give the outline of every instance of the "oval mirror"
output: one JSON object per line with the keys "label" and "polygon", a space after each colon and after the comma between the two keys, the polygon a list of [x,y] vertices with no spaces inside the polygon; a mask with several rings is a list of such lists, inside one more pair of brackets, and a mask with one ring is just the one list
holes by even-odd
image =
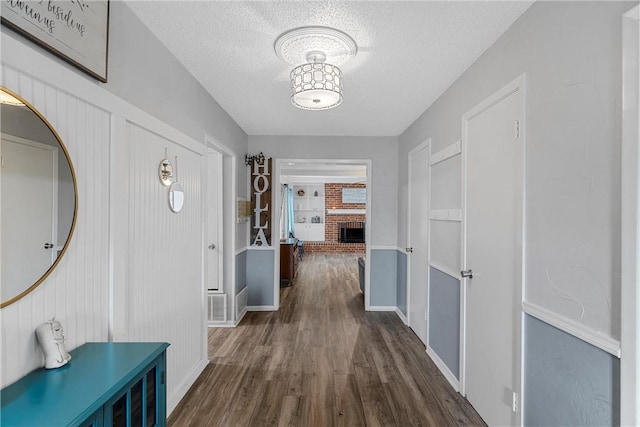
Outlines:
{"label": "oval mirror", "polygon": [[0,171],[0,257],[1,261],[0,290],[0,309],[18,300],[33,290],[53,271],[68,248],[75,227],[77,212],[77,190],[75,173],[67,151],[58,134],[41,113],[17,94],[0,86],[0,132],[1,138],[0,153],[2,160]]}
{"label": "oval mirror", "polygon": [[174,182],[170,187],[169,192],[169,204],[172,211],[176,213],[180,212],[182,210],[184,202],[184,191],[182,186],[178,182]]}

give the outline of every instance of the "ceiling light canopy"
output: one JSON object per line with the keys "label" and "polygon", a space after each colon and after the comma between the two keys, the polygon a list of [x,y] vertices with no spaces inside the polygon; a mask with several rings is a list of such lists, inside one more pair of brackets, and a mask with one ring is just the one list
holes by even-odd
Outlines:
{"label": "ceiling light canopy", "polygon": [[[298,108],[309,110],[322,110],[334,108],[342,103],[342,72],[337,64],[341,65],[357,53],[357,47],[353,39],[343,32],[328,27],[303,27],[286,32],[277,39],[274,46],[277,56],[284,61],[295,66],[290,74],[292,92],[291,97],[291,103]],[[326,62],[328,57],[331,63]]]}

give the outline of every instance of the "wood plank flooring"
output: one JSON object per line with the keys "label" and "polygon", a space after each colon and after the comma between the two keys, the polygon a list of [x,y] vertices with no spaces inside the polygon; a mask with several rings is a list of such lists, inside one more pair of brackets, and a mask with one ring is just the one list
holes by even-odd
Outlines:
{"label": "wood plank flooring", "polygon": [[281,309],[277,312],[249,312],[237,328],[209,329],[209,353],[211,362],[189,391],[168,420],[170,426],[306,426],[319,427],[342,426],[427,426],[486,425],[465,399],[455,392],[428,357],[422,344],[409,328],[402,323],[394,312],[364,312],[363,296],[358,287],[357,255],[308,254],[300,264],[299,272],[293,286],[281,289]]}

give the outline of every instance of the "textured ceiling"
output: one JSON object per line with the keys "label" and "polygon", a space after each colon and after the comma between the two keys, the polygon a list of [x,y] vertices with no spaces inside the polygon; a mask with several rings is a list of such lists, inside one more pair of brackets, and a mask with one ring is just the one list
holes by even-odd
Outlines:
{"label": "textured ceiling", "polygon": [[[451,1],[401,2],[397,1],[261,2],[227,1],[131,1],[128,5],[240,126],[248,135],[317,135],[398,136],[429,107],[532,3],[528,1]],[[344,102],[337,108],[325,111],[302,111],[290,105],[289,73],[292,67],[281,60],[274,53],[274,41],[285,31],[307,25],[329,26],[348,33],[358,45],[358,55],[342,66],[344,81]]]}

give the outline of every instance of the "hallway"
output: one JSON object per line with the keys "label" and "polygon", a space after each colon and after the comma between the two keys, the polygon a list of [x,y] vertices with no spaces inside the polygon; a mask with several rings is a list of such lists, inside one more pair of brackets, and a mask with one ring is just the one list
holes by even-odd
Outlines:
{"label": "hallway", "polygon": [[308,254],[300,264],[298,276],[293,286],[281,289],[281,307],[279,312],[249,312],[237,328],[209,329],[209,349],[210,363],[169,418],[170,426],[335,426],[423,426],[484,425],[477,413],[448,383],[428,357],[421,342],[394,312],[364,312],[363,294],[358,289],[357,255]]}

